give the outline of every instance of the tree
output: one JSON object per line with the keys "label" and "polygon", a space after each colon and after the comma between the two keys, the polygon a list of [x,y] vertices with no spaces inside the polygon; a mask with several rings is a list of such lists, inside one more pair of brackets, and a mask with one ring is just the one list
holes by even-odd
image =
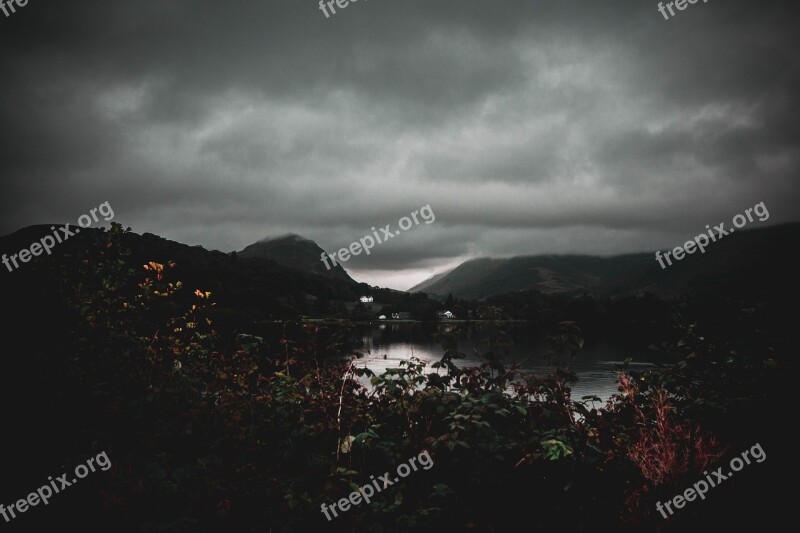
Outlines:
{"label": "tree", "polygon": [[450,293],[445,303],[445,307],[449,310],[454,304],[454,301],[452,293]]}

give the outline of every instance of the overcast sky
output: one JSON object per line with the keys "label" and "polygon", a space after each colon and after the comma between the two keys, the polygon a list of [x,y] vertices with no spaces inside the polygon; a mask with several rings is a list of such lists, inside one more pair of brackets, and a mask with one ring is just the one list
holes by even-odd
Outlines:
{"label": "overcast sky", "polygon": [[434,224],[423,223],[344,265],[357,280],[402,289],[469,257],[551,253],[610,254],[671,248],[763,200],[771,216],[762,226],[798,220],[800,151],[797,1],[702,0],[665,21],[653,0],[360,0],[326,19],[315,0],[101,0],[79,1],[31,0],[8,17],[0,13],[0,235],[36,223],[71,222],[103,201],[110,201],[118,222],[142,232],[229,252],[271,235],[296,232],[332,252],[398,219],[428,204],[436,215]]}

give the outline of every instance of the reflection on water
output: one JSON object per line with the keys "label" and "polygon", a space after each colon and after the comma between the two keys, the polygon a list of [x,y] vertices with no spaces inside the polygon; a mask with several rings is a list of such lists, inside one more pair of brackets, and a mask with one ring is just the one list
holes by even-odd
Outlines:
{"label": "reflection on water", "polygon": [[[587,343],[575,358],[563,355],[557,358],[562,368],[568,368],[576,373],[579,379],[573,388],[572,399],[593,395],[606,400],[617,391],[616,376],[617,369],[627,357],[632,359],[631,367],[646,367],[656,361],[655,355],[644,346],[633,347],[619,341],[600,340]],[[430,363],[440,360],[444,352],[440,343],[434,338],[435,330],[426,329],[421,324],[397,323],[360,326],[359,331],[363,345],[364,356],[358,363],[379,375],[389,368],[399,368],[399,362],[414,357]],[[548,356],[555,360],[556,345],[546,339],[546,334],[529,326],[515,326],[509,330],[514,346],[504,360],[507,364],[518,363],[522,369],[539,372],[552,372],[553,365],[548,365]],[[459,367],[478,366],[482,361],[482,354],[488,351],[486,341],[488,334],[487,327],[473,325],[446,324],[439,327],[439,332],[448,332],[457,339],[459,351],[465,354],[465,358],[453,361]]]}

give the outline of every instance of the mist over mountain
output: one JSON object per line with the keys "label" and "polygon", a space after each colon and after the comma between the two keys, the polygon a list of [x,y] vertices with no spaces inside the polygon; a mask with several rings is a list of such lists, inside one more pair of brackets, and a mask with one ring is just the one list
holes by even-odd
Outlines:
{"label": "mist over mountain", "polygon": [[577,293],[587,292],[598,296],[613,297],[648,293],[665,298],[688,294],[719,293],[732,290],[759,294],[770,290],[784,292],[793,285],[793,254],[790,243],[796,242],[800,236],[800,224],[786,224],[778,226],[741,231],[708,245],[704,254],[697,252],[661,269],[653,252],[603,257],[580,255],[546,255],[503,258],[480,258],[469,260],[449,271],[437,275],[412,288],[409,292],[422,292],[441,297],[450,294],[457,298],[480,299],[495,295],[535,289],[544,294]]}

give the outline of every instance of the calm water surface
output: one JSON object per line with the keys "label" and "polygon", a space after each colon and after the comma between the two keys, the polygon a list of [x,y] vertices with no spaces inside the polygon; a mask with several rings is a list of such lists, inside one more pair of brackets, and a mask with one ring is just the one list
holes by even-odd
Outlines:
{"label": "calm water surface", "polygon": [[[632,358],[631,367],[640,369],[651,365],[659,359],[643,342],[638,346],[618,340],[604,339],[587,339],[583,349],[573,358],[562,354],[559,359],[561,368],[567,367],[577,374],[579,381],[573,388],[572,399],[594,395],[606,400],[617,391],[616,376],[617,368],[627,358]],[[358,327],[358,333],[362,340],[364,357],[359,360],[359,366],[367,367],[378,375],[389,368],[399,368],[399,362],[415,357],[431,363],[440,360],[444,352],[440,342],[435,337],[436,331],[420,324],[406,323],[379,323]],[[548,364],[548,359],[557,357],[555,344],[547,340],[546,335],[531,326],[516,325],[508,328],[513,345],[509,355],[503,359],[508,363],[520,363],[525,370],[544,372],[552,372],[553,366]],[[457,339],[458,349],[467,357],[453,361],[459,367],[477,366],[483,362],[481,355],[488,350],[486,340],[489,334],[489,328],[481,325],[443,324],[439,326],[439,332],[446,332]]]}

